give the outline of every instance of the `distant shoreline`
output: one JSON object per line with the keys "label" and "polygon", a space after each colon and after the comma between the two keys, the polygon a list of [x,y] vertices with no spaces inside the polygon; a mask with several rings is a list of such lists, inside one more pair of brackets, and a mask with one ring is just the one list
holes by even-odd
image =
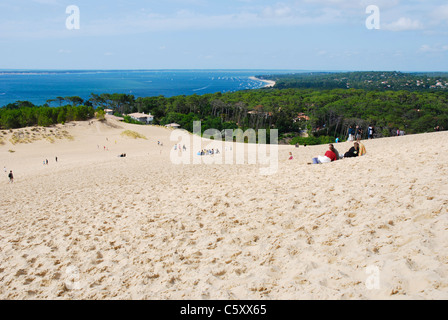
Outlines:
{"label": "distant shoreline", "polygon": [[258,78],[254,76],[250,77],[251,80],[260,81],[264,83],[265,83],[264,89],[265,88],[271,88],[275,86],[276,84],[276,82],[271,80],[266,80]]}
{"label": "distant shoreline", "polygon": [[249,70],[245,71],[168,71],[164,72],[138,71],[76,71],[38,72],[34,71],[26,72],[4,72],[0,71],[0,81],[9,81],[8,87],[0,88],[0,106],[4,106],[17,101],[28,101],[36,105],[43,105],[50,99],[58,97],[78,96],[85,100],[89,99],[92,93],[99,95],[105,93],[117,93],[130,94],[136,97],[152,97],[162,95],[166,97],[181,95],[206,94],[220,92],[231,92],[263,87],[265,82],[255,81],[248,78],[252,76],[267,74],[288,74],[288,71]]}

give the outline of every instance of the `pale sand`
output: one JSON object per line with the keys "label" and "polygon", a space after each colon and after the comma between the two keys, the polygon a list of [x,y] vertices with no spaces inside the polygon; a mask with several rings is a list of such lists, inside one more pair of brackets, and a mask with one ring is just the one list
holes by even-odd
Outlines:
{"label": "pale sand", "polygon": [[[95,122],[90,126],[83,122],[64,126],[75,140],[42,141],[14,146],[7,141],[0,148],[1,187],[0,198],[0,299],[448,299],[448,189],[447,132],[364,141],[369,155],[355,159],[348,159],[325,165],[307,165],[313,156],[323,154],[328,146],[294,148],[281,145],[277,175],[260,176],[258,165],[173,165],[169,159],[170,129],[120,124],[120,129]],[[127,128],[144,134],[149,140],[133,140],[119,136]],[[3,169],[4,165],[15,173],[15,184],[9,184]],[[351,145],[345,143],[336,146],[341,153],[347,151]],[[295,160],[287,161],[290,150],[294,153]],[[164,142],[162,153],[156,142]],[[51,161],[47,167],[41,163],[44,159]],[[125,151],[128,158],[117,158]]]}
{"label": "pale sand", "polygon": [[250,79],[263,82],[265,83],[264,88],[271,88],[275,86],[276,84],[276,82],[272,80],[266,80],[255,77],[250,77]]}

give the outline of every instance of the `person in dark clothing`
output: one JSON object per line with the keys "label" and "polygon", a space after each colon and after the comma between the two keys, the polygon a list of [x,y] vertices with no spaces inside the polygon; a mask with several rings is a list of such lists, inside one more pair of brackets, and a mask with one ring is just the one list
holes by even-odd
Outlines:
{"label": "person in dark clothing", "polygon": [[10,180],[10,184],[11,182],[12,184],[14,179],[12,170],[11,170],[8,176]]}
{"label": "person in dark clothing", "polygon": [[373,139],[374,137],[374,126],[370,125],[368,129],[368,139]]}
{"label": "person in dark clothing", "polygon": [[354,140],[355,130],[351,125],[348,130],[348,141],[352,141]]}
{"label": "person in dark clothing", "polygon": [[363,132],[362,128],[358,126],[356,128],[356,139],[358,143],[359,143],[362,138]]}
{"label": "person in dark clothing", "polygon": [[345,153],[344,158],[349,158],[358,157],[359,155],[359,144],[356,142],[355,142],[353,147],[347,152]]}

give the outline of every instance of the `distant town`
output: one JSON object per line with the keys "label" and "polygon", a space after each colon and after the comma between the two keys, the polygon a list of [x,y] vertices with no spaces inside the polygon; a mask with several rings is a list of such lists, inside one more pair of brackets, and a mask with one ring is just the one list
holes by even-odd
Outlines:
{"label": "distant town", "polygon": [[448,73],[414,73],[392,72],[356,72],[344,73],[316,72],[304,73],[282,75],[258,76],[261,79],[276,81],[275,89],[293,88],[332,89],[340,88],[347,89],[353,88],[357,89],[376,90],[407,90],[411,91],[434,90],[444,90],[448,89]]}

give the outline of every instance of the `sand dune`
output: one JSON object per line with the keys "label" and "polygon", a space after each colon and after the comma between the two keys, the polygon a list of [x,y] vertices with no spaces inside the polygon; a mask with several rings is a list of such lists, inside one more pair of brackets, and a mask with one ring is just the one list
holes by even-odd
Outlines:
{"label": "sand dune", "polygon": [[[109,124],[80,122],[58,127],[73,139],[41,140],[25,144],[10,144],[11,132],[3,135],[4,144],[0,146],[0,168],[14,171],[16,181],[9,185],[6,173],[2,172],[0,199],[0,299],[448,299],[448,191],[447,132],[364,141],[369,154],[361,158],[347,159],[326,165],[307,165],[311,158],[326,151],[327,146],[299,147],[280,146],[278,173],[267,176],[260,175],[260,165],[173,165],[170,160],[171,145],[170,131],[164,128],[128,125],[109,120]],[[133,139],[120,135],[126,129],[143,134],[147,139]],[[339,152],[348,151],[350,144],[337,144]],[[295,160],[287,161],[290,150]],[[116,157],[126,152],[127,158]],[[50,165],[42,165],[47,158]]]}

